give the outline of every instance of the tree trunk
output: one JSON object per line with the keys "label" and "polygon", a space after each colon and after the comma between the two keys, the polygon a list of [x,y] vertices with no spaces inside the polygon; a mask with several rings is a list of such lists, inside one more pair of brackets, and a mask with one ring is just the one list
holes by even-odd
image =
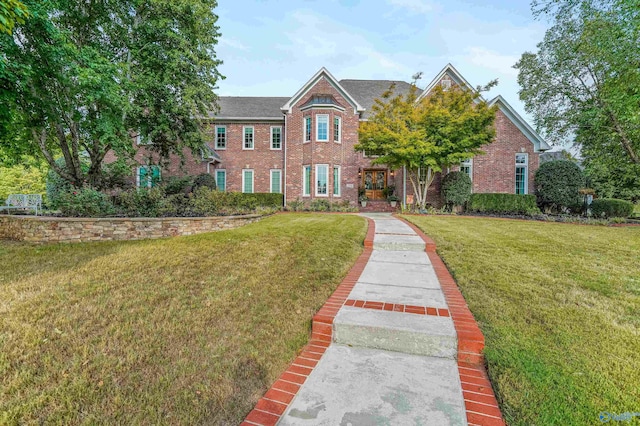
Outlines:
{"label": "tree trunk", "polygon": [[418,206],[420,210],[425,210],[428,190],[434,179],[435,173],[431,167],[427,167],[425,171],[423,168],[407,169],[409,178],[412,185]]}

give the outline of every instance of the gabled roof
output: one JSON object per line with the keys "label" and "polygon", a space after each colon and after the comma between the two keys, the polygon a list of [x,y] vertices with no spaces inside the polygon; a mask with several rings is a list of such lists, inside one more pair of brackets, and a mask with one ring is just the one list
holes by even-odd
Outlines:
{"label": "gabled roof", "polygon": [[258,120],[283,120],[284,118],[280,109],[281,105],[289,99],[288,97],[247,97],[221,96],[217,99],[220,110],[217,114],[210,113],[210,118],[215,118],[218,120],[241,120],[245,119]]}
{"label": "gabled roof", "polygon": [[476,90],[457,70],[451,63],[448,63],[425,88],[418,100],[427,95],[442,79],[447,74],[458,86],[465,87],[471,90]]}
{"label": "gabled roof", "polygon": [[532,127],[515,111],[501,95],[495,96],[495,98],[488,102],[489,106],[498,105],[499,108],[516,126],[534,145],[535,151],[544,151],[552,149]]}
{"label": "gabled roof", "polygon": [[292,107],[321,79],[324,78],[345,98],[354,109],[354,113],[360,112],[364,112],[364,108],[351,96],[331,74],[327,69],[323,67],[292,97],[280,108],[284,112],[290,112]]}
{"label": "gabled roof", "polygon": [[[395,84],[394,95],[406,95],[409,91],[412,85],[404,81],[388,80],[366,80],[344,79],[339,82],[345,90],[346,89],[367,111],[360,117],[366,119],[371,109],[375,103],[375,99],[381,98],[384,92],[388,90],[392,84]],[[422,90],[418,89],[418,95],[422,94]]]}

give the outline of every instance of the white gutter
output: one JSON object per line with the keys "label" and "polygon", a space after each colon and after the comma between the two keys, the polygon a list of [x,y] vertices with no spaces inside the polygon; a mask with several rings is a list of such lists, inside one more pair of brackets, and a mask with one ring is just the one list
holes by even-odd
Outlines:
{"label": "white gutter", "polygon": [[284,157],[283,168],[284,169],[283,176],[283,207],[286,207],[287,191],[287,158],[286,154],[287,150],[287,113],[283,113],[284,117],[283,136],[283,153]]}

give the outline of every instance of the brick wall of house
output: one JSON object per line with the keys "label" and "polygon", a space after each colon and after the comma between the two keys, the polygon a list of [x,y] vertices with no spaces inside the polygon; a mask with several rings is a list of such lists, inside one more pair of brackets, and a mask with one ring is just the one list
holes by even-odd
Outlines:
{"label": "brick wall of house", "polygon": [[[242,174],[244,169],[252,169],[254,173],[254,192],[270,192],[270,171],[274,169],[281,170],[284,175],[284,121],[263,122],[257,123],[246,122],[242,123],[236,122],[219,122],[210,124],[211,139],[209,145],[221,158],[222,162],[215,165],[216,169],[226,169],[227,191],[242,192]],[[216,126],[226,126],[226,149],[215,149],[215,132]],[[281,149],[277,150],[271,149],[271,127],[282,127]],[[244,130],[245,126],[252,126],[254,130],[254,150],[244,150]],[[212,168],[211,174],[215,174]]]}
{"label": "brick wall of house", "polygon": [[[353,107],[323,76],[307,93],[298,100],[286,117],[287,149],[286,155],[287,159],[287,201],[292,201],[298,199],[305,201],[321,198],[334,202],[349,200],[354,206],[357,202],[358,183],[358,169],[370,166],[370,160],[363,158],[362,152],[356,152],[354,148],[358,140],[359,114],[355,113]],[[344,107],[344,112],[333,109],[314,108],[301,111],[301,106],[305,105],[313,96],[320,95],[332,95],[337,103]],[[325,164],[329,165],[328,196],[316,197],[315,191],[316,171],[314,167],[318,164]],[[318,114],[329,114],[329,142],[316,141],[316,118]],[[312,187],[310,196],[303,196],[303,168],[306,164],[311,166],[311,177]],[[333,165],[341,167],[341,195],[337,197],[333,195]],[[341,143],[334,142],[333,133],[333,117],[340,117],[342,121]],[[308,115],[312,117],[312,128],[311,141],[304,142],[304,118]]]}
{"label": "brick wall of house", "polygon": [[[358,200],[358,188],[361,184],[361,173],[368,168],[386,170],[385,165],[372,165],[373,158],[364,157],[363,153],[353,148],[358,142],[359,115],[348,101],[323,75],[296,103],[282,121],[256,122],[221,121],[209,124],[208,143],[211,148],[215,149],[216,126],[226,126],[226,149],[215,150],[223,161],[209,164],[210,173],[215,176],[215,169],[226,169],[227,191],[242,191],[242,169],[252,169],[254,173],[254,192],[270,192],[270,170],[275,169],[282,170],[282,187],[288,202],[298,199],[305,201],[321,198],[333,202],[348,200],[354,206]],[[502,112],[498,110],[495,123],[496,137],[494,142],[484,147],[485,154],[473,158],[473,191],[479,193],[494,192],[515,193],[515,154],[521,152],[528,153],[528,193],[534,192],[533,176],[539,165],[539,153],[534,152],[534,146],[515,125]],[[174,175],[195,175],[207,172],[207,161],[186,151],[183,165],[178,156],[172,156],[169,166],[163,170],[163,177]],[[344,110],[322,108],[300,109],[315,95],[331,95]],[[315,197],[316,168],[317,164],[328,164],[328,196]],[[328,142],[316,141],[316,117],[319,113],[329,115]],[[440,187],[442,175],[437,175],[428,192],[427,202],[437,207],[441,205]],[[271,128],[275,126],[282,126],[282,150],[271,150]],[[396,195],[402,198],[403,186],[402,170],[395,170],[395,176],[388,175],[388,185],[396,185]],[[310,196],[303,196],[303,165],[310,165],[312,187]],[[141,164],[147,164],[150,157],[156,163],[156,155],[141,145],[134,159]],[[244,126],[254,126],[254,150],[244,150]],[[333,196],[333,166],[341,166],[340,197]],[[340,117],[342,126],[341,141],[337,144],[333,139],[333,117]],[[312,116],[312,130],[311,141],[304,143],[304,117],[308,115]],[[407,178],[407,194],[413,194],[412,186]],[[111,152],[104,161],[112,161],[116,159]]]}
{"label": "brick wall of house", "polygon": [[534,176],[539,164],[539,153],[535,152],[533,143],[498,109],[495,122],[496,132],[496,138],[494,142],[483,147],[485,154],[477,156],[473,159],[473,191],[477,193],[515,193],[515,153],[528,153],[528,193],[534,194]]}

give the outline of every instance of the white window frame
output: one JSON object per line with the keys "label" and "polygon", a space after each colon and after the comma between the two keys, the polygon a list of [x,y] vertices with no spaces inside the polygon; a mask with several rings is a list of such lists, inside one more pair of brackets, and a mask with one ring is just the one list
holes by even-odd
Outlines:
{"label": "white window frame", "polygon": [[[329,165],[327,164],[316,164],[315,169],[315,177],[314,181],[315,185],[315,196],[318,197],[328,197],[329,193],[329,177],[328,173],[329,169]],[[326,170],[326,193],[324,194],[319,193],[318,189],[318,183],[319,169],[323,166]]]}
{"label": "white window frame", "polygon": [[[255,146],[255,130],[254,126],[243,126],[242,141],[242,149],[245,150],[254,150]],[[251,147],[249,148],[246,147],[246,129],[251,129]]]}
{"label": "white window frame", "polygon": [[[528,194],[528,168],[529,162],[528,153],[516,153],[515,157],[514,182],[514,191],[517,195],[517,168],[524,168],[524,191],[522,195]],[[518,156],[524,156],[525,162],[523,163],[518,163],[517,160]]]}
{"label": "white window frame", "polygon": [[[334,129],[333,134],[334,132],[334,142],[339,143],[341,143],[342,131],[342,118],[338,116],[334,116]],[[337,119],[338,127],[338,137],[336,140],[335,135],[335,129],[336,121]]]}
{"label": "white window frame", "polygon": [[[330,129],[329,122],[329,117],[331,117],[327,114],[316,114],[315,119],[316,117],[316,141],[321,142],[328,142],[329,140],[330,135],[329,133]],[[320,118],[322,117],[326,118],[326,139],[320,139],[319,136]]]}
{"label": "white window frame", "polygon": [[448,91],[452,86],[452,81],[448,79],[443,79],[441,82],[441,86],[443,91]]}
{"label": "white window frame", "polygon": [[145,146],[145,145],[149,145],[152,143],[144,140],[148,138],[148,136],[143,136],[141,131],[139,130],[137,135],[136,136],[136,145]]}
{"label": "white window frame", "polygon": [[[333,167],[333,172],[332,176],[333,182],[332,193],[334,197],[341,197],[341,166],[335,165]],[[335,192],[336,186],[336,179],[335,172],[336,168],[338,172],[337,181],[338,185],[337,186],[338,191],[337,193]]]}
{"label": "white window frame", "polygon": [[[271,150],[282,150],[282,138],[283,140],[282,133],[282,126],[271,126],[270,129],[270,146]],[[274,148],[273,142],[274,142],[273,138],[274,134],[274,129],[279,129],[280,133],[280,142],[279,140],[280,147],[278,148]]]}
{"label": "white window frame", "polygon": [[[255,185],[254,170],[252,169],[242,169],[242,193],[255,193],[255,188],[254,183]],[[245,173],[247,172],[251,172],[251,188],[252,192],[245,192]]]}
{"label": "white window frame", "polygon": [[[303,117],[303,143],[307,143],[311,142],[311,137],[313,130],[313,120],[311,115],[307,115]],[[307,120],[309,120],[309,127],[307,127]]]}
{"label": "white window frame", "polygon": [[[215,150],[226,150],[227,144],[228,135],[226,126],[225,125],[221,125],[221,126],[217,125],[216,127],[215,125],[215,142],[214,144]],[[224,141],[224,147],[222,147],[218,146],[218,129],[224,129],[225,140]]]}
{"label": "white window frame", "polygon": [[225,191],[226,193],[227,187],[227,176],[226,169],[214,169],[215,171],[216,189],[219,190],[220,190],[220,188],[218,184],[218,173],[221,172],[224,174],[225,178],[224,177],[225,183],[225,187],[223,191]]}
{"label": "white window frame", "polygon": [[[282,170],[280,169],[270,169],[270,179],[269,192],[272,193],[282,193]],[[278,185],[279,191],[277,192],[273,192],[274,172],[278,172],[279,174]]]}
{"label": "white window frame", "polygon": [[461,172],[463,167],[467,167],[469,168],[469,172],[468,175],[473,183],[473,158],[472,158],[465,160],[461,161],[460,166],[460,168]]}
{"label": "white window frame", "polygon": [[[311,165],[303,165],[302,170],[303,171],[302,176],[302,196],[305,197],[310,197],[311,195],[311,189],[313,182],[312,175],[311,170],[312,172],[312,168]],[[309,175],[309,188],[307,188],[305,180],[305,174],[308,169]],[[307,189],[309,189],[308,193]]]}

